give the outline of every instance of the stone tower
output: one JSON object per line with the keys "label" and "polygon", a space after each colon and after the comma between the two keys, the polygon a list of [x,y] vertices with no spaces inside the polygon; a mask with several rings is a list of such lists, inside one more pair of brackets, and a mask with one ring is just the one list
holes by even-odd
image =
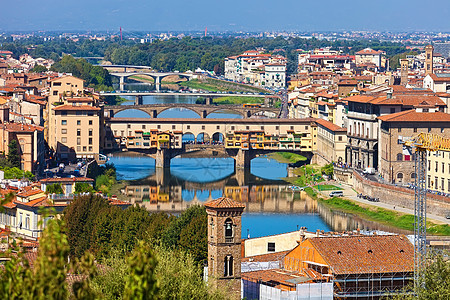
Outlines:
{"label": "stone tower", "polygon": [[208,280],[214,283],[218,288],[228,290],[231,299],[240,299],[241,281],[241,216],[245,206],[241,203],[235,201],[231,199],[222,197],[204,204],[208,215]]}
{"label": "stone tower", "polygon": [[427,45],[425,48],[426,55],[425,64],[425,73],[426,75],[435,73],[434,72],[433,69],[433,51],[434,49],[432,45]]}
{"label": "stone tower", "polygon": [[401,71],[400,70],[401,79],[401,83],[399,83],[403,86],[406,86],[408,82],[408,65],[409,61],[406,59],[400,59]]}

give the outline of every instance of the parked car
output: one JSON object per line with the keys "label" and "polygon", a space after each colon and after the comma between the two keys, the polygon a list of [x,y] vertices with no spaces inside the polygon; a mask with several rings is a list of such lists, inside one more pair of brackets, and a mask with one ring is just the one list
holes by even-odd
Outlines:
{"label": "parked car", "polygon": [[334,191],[330,192],[329,196],[332,197],[340,197],[344,195],[343,192],[344,191]]}

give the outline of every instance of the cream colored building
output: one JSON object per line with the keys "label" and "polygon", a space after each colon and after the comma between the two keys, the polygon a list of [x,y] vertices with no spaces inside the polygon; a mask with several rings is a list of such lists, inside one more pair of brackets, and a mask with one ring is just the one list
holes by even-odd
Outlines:
{"label": "cream colored building", "polygon": [[62,97],[65,97],[75,95],[82,95],[84,88],[84,80],[68,75],[66,76],[59,77],[49,81],[50,88],[48,97],[47,106],[44,114],[44,118],[45,132],[44,131],[45,138],[48,142],[49,134],[49,125],[55,123],[51,119],[52,116],[51,111],[54,106],[54,103],[59,103]]}
{"label": "cream colored building", "polygon": [[325,158],[329,162],[345,162],[345,158],[347,139],[347,129],[338,126],[328,121],[321,119],[316,119],[317,127],[317,150],[321,156]]}
{"label": "cream colored building", "polygon": [[49,127],[49,137],[48,141],[49,147],[55,151],[58,158],[62,160],[80,158],[97,159],[100,152],[100,140],[101,136],[100,131],[101,124],[100,123],[102,109],[94,105],[93,99],[81,97],[79,98],[64,98],[64,102],[52,108],[51,113],[51,118],[52,122]]}
{"label": "cream colored building", "polygon": [[428,159],[427,157],[428,162],[427,165],[428,166],[427,173],[427,188],[432,190],[445,193],[450,194],[450,151],[438,151],[434,152],[427,152]]}

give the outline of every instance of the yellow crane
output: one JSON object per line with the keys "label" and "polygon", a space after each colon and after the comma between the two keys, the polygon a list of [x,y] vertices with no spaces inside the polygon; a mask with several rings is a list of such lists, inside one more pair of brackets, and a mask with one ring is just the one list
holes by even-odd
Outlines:
{"label": "yellow crane", "polygon": [[405,146],[410,147],[415,153],[415,196],[414,209],[415,213],[414,232],[414,243],[415,251],[414,260],[415,266],[414,279],[415,285],[423,284],[423,271],[425,267],[426,257],[426,210],[427,188],[426,184],[427,158],[427,151],[450,151],[450,139],[431,133],[420,133],[420,134],[405,142]]}

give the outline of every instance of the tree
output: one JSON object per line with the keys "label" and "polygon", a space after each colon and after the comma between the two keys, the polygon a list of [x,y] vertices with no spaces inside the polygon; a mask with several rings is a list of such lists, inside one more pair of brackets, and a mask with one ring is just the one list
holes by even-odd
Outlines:
{"label": "tree", "polygon": [[179,243],[182,248],[187,252],[191,254],[195,262],[202,267],[207,260],[208,249],[207,248],[207,218],[204,217],[204,215],[199,215],[194,217],[193,217],[191,221],[187,226],[183,228],[180,234],[180,239]]}
{"label": "tree", "polygon": [[332,176],[334,171],[334,167],[332,163],[328,164],[321,168],[321,172],[326,175],[328,176]]}
{"label": "tree", "polygon": [[39,65],[36,64],[30,71],[30,72],[37,73],[43,73],[48,71],[48,70],[45,66]]}
{"label": "tree", "polygon": [[158,282],[155,275],[156,271],[157,261],[148,245],[141,241],[128,259],[127,261],[130,270],[126,280],[123,299],[127,300],[130,299],[156,299],[158,291]]}
{"label": "tree", "polygon": [[94,190],[91,184],[90,184],[86,182],[76,182],[75,185],[75,193],[92,193]]}
{"label": "tree", "polygon": [[56,184],[51,184],[46,186],[46,191],[44,191],[48,194],[63,194],[63,190],[61,184],[55,183]]}
{"label": "tree", "polygon": [[64,211],[64,218],[66,226],[67,235],[70,247],[70,257],[81,257],[91,246],[93,242],[94,224],[95,226],[96,219],[100,211],[109,208],[109,203],[107,200],[100,196],[91,194],[84,196],[76,196],[72,202]]}
{"label": "tree", "polygon": [[9,152],[8,153],[8,161],[11,166],[12,167],[16,167],[20,169],[21,167],[21,161],[19,147],[17,141],[14,139],[9,143],[8,148]]}

